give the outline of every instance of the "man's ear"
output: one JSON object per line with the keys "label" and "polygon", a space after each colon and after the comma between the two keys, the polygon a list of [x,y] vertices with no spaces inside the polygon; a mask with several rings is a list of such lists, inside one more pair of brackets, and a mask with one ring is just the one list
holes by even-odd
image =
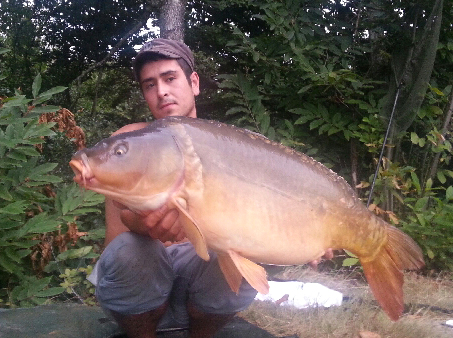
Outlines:
{"label": "man's ear", "polygon": [[199,95],[200,91],[199,86],[199,77],[197,73],[195,72],[193,72],[190,76],[192,89],[194,96],[195,96]]}

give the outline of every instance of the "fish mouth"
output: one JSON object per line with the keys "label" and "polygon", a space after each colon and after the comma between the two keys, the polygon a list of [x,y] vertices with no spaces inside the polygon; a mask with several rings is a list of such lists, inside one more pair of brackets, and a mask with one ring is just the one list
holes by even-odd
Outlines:
{"label": "fish mouth", "polygon": [[94,179],[94,174],[90,168],[88,163],[88,159],[85,153],[82,153],[78,159],[72,159],[69,164],[73,171],[75,176],[74,176],[73,180],[77,183],[87,189],[87,185]]}

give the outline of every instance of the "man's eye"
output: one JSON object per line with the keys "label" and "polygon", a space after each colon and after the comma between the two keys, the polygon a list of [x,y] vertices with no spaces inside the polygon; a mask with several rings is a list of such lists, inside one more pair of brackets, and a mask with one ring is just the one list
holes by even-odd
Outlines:
{"label": "man's eye", "polygon": [[166,81],[171,82],[177,78],[173,77],[170,77],[166,79],[168,80]]}
{"label": "man's eye", "polygon": [[143,91],[152,89],[154,87],[154,83],[146,82],[148,83],[143,83],[142,85],[142,89]]}

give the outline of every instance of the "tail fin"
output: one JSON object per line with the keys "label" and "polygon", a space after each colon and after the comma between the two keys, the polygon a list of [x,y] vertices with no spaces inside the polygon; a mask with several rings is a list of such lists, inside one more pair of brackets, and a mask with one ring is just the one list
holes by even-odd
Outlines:
{"label": "tail fin", "polygon": [[422,268],[424,265],[423,255],[421,250],[417,244],[408,236],[393,226],[387,226],[388,241],[378,254],[372,261],[366,262],[361,262],[363,267],[366,278],[376,299],[383,309],[391,319],[395,321],[399,319],[404,309],[403,294],[403,269],[414,270]]}

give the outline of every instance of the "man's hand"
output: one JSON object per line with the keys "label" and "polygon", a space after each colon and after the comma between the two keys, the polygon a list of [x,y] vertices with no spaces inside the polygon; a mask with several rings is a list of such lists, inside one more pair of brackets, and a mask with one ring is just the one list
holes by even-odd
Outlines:
{"label": "man's hand", "polygon": [[330,249],[327,249],[321,257],[313,261],[308,263],[308,265],[312,268],[316,270],[317,268],[317,266],[323,259],[330,260],[334,257],[333,250],[329,248]]}
{"label": "man's hand", "polygon": [[169,242],[178,242],[183,240],[186,236],[183,228],[181,224],[178,220],[179,212],[175,209],[170,209],[165,205],[158,209],[150,212],[145,215],[138,214],[130,210],[122,204],[115,202],[112,203],[120,210],[120,217],[123,224],[129,228],[133,232],[138,233],[143,235],[147,235],[164,243]]}

